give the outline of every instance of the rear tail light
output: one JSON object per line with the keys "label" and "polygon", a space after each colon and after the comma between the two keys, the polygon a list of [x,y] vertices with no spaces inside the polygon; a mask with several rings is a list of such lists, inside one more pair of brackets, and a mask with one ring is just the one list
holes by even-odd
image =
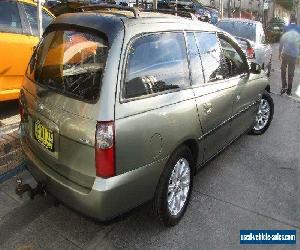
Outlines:
{"label": "rear tail light", "polygon": [[252,47],[248,47],[246,51],[247,55],[247,58],[252,59],[256,58],[255,57],[255,52],[253,48]]}
{"label": "rear tail light", "polygon": [[95,151],[96,171],[96,175],[103,178],[107,178],[111,177],[115,175],[115,143],[114,122],[112,121],[102,121],[97,123],[95,139]]}

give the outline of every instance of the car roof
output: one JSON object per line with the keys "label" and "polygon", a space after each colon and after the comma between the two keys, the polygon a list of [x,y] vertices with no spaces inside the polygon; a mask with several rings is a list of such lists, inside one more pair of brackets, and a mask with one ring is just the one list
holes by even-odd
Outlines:
{"label": "car roof", "polygon": [[[151,24],[159,23],[170,24],[166,30],[178,30],[178,23],[181,23],[180,27],[184,27],[184,29],[191,29],[193,26],[196,30],[215,31],[220,30],[212,25],[207,23],[182,17],[176,16],[170,14],[166,14],[149,12],[139,12],[139,17],[135,18],[132,12],[124,11],[119,11],[115,12],[107,11],[88,11],[86,12],[82,12],[63,14],[57,17],[54,22],[51,23],[46,30],[47,31],[53,29],[53,26],[64,25],[73,25],[79,27],[89,28],[106,34],[109,40],[113,39],[113,38],[119,31],[125,27],[128,29],[136,25],[144,26],[143,32],[147,31],[147,27]],[[175,26],[171,29],[170,26]]]}
{"label": "car roof", "polygon": [[228,22],[240,22],[251,23],[256,24],[260,23],[259,21],[251,20],[251,19],[235,18],[225,18],[218,21],[221,22],[225,22],[223,21]]}

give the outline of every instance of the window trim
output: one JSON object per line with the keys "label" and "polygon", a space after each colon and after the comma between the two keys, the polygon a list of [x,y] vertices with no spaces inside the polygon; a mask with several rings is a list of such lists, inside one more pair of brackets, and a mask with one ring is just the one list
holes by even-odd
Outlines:
{"label": "window trim", "polygon": [[[185,34],[185,39],[187,54],[189,69],[190,80],[190,84],[192,87],[197,86],[204,86],[206,85],[206,81],[204,72],[203,63],[200,52],[198,46],[197,41],[198,41],[195,35],[195,31],[188,31],[188,30],[184,32]],[[195,42],[198,53],[198,56],[200,60],[201,66],[202,75],[204,82],[204,84],[194,84],[193,82],[192,75],[192,71],[190,67],[191,63],[189,53],[188,37],[187,37],[189,33],[193,35],[194,41]],[[203,32],[205,32],[204,30]]]}
{"label": "window trim", "polygon": [[[200,48],[198,46],[198,40],[196,34],[196,33],[200,33],[215,34],[217,39],[217,42],[219,46],[221,51],[222,51],[222,49],[218,35],[218,32],[214,31],[194,31],[194,35],[196,40],[196,44],[198,49],[199,57],[200,55],[201,62],[203,62],[202,57],[200,52]],[[195,87],[208,86],[217,84],[221,84],[225,82],[226,80],[226,78],[219,80],[214,81],[212,82],[208,82],[206,78],[204,68],[202,63],[203,72],[204,78],[204,84],[202,85],[194,85]]]}
{"label": "window trim", "polygon": [[[121,75],[120,87],[119,96],[119,103],[121,104],[143,99],[155,97],[155,96],[168,94],[178,92],[192,88],[190,77],[189,61],[188,59],[186,42],[185,37],[185,31],[183,30],[173,30],[171,31],[162,31],[148,32],[140,33],[132,37],[127,44],[125,50],[125,52],[122,64]],[[173,89],[165,91],[140,96],[136,97],[128,98],[125,97],[125,79],[126,75],[129,56],[129,51],[131,47],[131,46],[136,40],[147,36],[161,34],[165,34],[167,33],[181,33],[183,36],[185,49],[184,49],[186,56],[188,73],[189,77],[189,86],[183,88]]]}
{"label": "window trim", "polygon": [[220,39],[222,39],[229,43],[238,53],[243,61],[243,65],[244,63],[247,67],[246,66],[246,71],[238,75],[230,77],[224,79],[225,81],[231,79],[239,78],[243,75],[245,74],[249,75],[250,71],[249,72],[249,67],[247,58],[245,54],[238,44],[232,39],[224,33],[222,32],[217,32],[218,41],[220,45],[222,53],[223,53],[223,47],[222,47]]}

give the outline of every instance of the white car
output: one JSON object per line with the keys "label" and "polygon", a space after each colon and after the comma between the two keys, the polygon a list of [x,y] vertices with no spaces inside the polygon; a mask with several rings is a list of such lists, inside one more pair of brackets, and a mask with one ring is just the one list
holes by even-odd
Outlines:
{"label": "white car", "polygon": [[259,64],[269,77],[271,70],[272,49],[270,45],[266,43],[265,34],[262,23],[260,22],[247,19],[227,18],[228,19],[223,19],[218,22],[216,26],[221,29],[224,30],[234,36],[238,41],[241,46],[245,52],[250,62],[255,62]]}

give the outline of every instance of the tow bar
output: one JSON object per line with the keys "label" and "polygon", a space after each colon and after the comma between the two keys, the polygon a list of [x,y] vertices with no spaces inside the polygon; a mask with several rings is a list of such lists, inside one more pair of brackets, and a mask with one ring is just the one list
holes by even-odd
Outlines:
{"label": "tow bar", "polygon": [[18,178],[16,181],[16,194],[20,196],[21,197],[25,192],[29,192],[29,197],[33,200],[36,195],[39,195],[46,196],[46,194],[47,194],[45,189],[45,185],[39,182],[35,188],[33,188],[28,184],[23,184],[22,178]]}

